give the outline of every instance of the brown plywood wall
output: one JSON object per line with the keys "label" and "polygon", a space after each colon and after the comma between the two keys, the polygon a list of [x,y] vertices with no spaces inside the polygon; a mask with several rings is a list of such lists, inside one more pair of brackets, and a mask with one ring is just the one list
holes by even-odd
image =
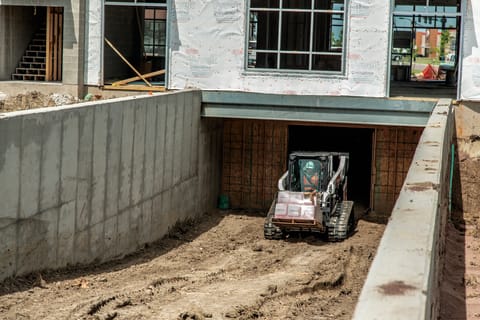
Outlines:
{"label": "brown plywood wall", "polygon": [[287,149],[288,127],[286,123],[270,121],[246,120],[230,120],[225,120],[224,129],[222,180],[222,193],[229,197],[231,208],[268,209],[277,190],[277,181],[286,170]]}
{"label": "brown plywood wall", "polygon": [[375,166],[373,169],[374,194],[373,192],[373,207],[376,214],[388,216],[389,217],[405,179],[423,129],[421,128],[403,128],[377,128],[374,139],[375,147]]}

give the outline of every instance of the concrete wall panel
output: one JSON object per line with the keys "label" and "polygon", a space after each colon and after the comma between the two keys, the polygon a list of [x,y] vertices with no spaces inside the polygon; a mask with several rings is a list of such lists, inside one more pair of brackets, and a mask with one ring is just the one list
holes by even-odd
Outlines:
{"label": "concrete wall panel", "polygon": [[[74,264],[113,259],[135,251],[147,242],[158,240],[177,222],[197,216],[215,206],[219,186],[214,182],[212,188],[206,187],[220,177],[219,166],[220,146],[218,137],[222,136],[221,120],[204,120],[200,119],[200,91],[193,91],[151,96],[124,98],[42,110],[41,109],[10,113],[0,120],[2,139],[0,143],[0,201],[5,204],[0,214],[0,280],[13,275],[19,275],[47,268],[56,268]],[[191,163],[192,158],[204,163]],[[202,126],[203,121],[210,123]]]}
{"label": "concrete wall panel", "polygon": [[[93,145],[93,135],[94,113],[94,109],[90,108],[91,109],[81,109],[79,116],[79,137],[78,158],[77,181],[77,207],[75,227],[76,225],[76,231],[83,231],[87,229],[89,224],[89,214],[91,207],[91,191],[90,187],[92,182],[92,167]],[[77,243],[75,247],[79,247]]]}
{"label": "concrete wall panel", "polygon": [[4,199],[3,199],[1,211],[2,215],[0,219],[0,229],[8,225],[17,218],[19,207],[19,194],[20,160],[20,156],[21,136],[17,134],[17,129],[22,126],[22,119],[18,118],[14,118],[10,119],[5,119],[0,127],[0,135],[3,139],[0,139],[0,182],[0,193]]}
{"label": "concrete wall panel", "polygon": [[156,130],[157,105],[153,99],[145,101],[146,106],[145,141],[144,182],[143,180],[144,186],[143,192],[146,197],[152,197],[153,195],[155,182],[154,177],[155,164]]}
{"label": "concrete wall panel", "polygon": [[119,183],[120,187],[119,194],[119,210],[124,210],[130,206],[131,202],[132,171],[133,141],[134,135],[135,113],[135,108],[132,106],[128,106],[123,111],[122,132],[120,166],[120,179]]}
{"label": "concrete wall panel", "polygon": [[59,116],[48,119],[43,125],[41,157],[40,182],[39,207],[40,212],[57,206],[59,202],[60,192],[59,194],[61,159],[61,147],[62,125],[62,120]]}
{"label": "concrete wall panel", "polygon": [[156,128],[154,149],[155,149],[154,176],[154,180],[155,182],[153,192],[157,194],[164,190],[164,181],[165,179],[164,174],[166,159],[165,145],[166,141],[166,129],[167,121],[166,123],[167,109],[167,102],[165,102],[165,105],[157,105],[156,109],[157,109],[156,123],[155,128]]}
{"label": "concrete wall panel", "polygon": [[89,224],[93,226],[104,220],[105,207],[106,173],[107,152],[108,124],[109,109],[107,105],[102,105],[95,109],[94,122],[94,129],[93,127],[94,136],[92,166],[92,191],[91,210],[92,214]]}
{"label": "concrete wall panel", "polygon": [[119,192],[120,188],[119,183],[121,149],[122,127],[122,112],[116,109],[114,105],[109,108],[109,116],[107,145],[106,192],[105,198],[106,202],[105,207],[106,213],[106,217],[112,217],[116,215],[118,211],[119,199]]}
{"label": "concrete wall panel", "polygon": [[143,101],[137,101],[135,111],[135,120],[133,152],[133,160],[132,183],[132,205],[138,205],[143,196],[144,180],[145,152],[146,117],[147,113],[147,109]]}
{"label": "concrete wall panel", "polygon": [[20,181],[21,185],[20,198],[20,218],[29,218],[39,211],[39,205],[40,181],[42,145],[41,140],[42,126],[40,117],[34,116],[28,116],[23,119],[22,130],[22,140],[21,163]]}
{"label": "concrete wall panel", "polygon": [[175,145],[174,146],[175,132],[176,120],[177,122],[176,113],[176,97],[172,96],[169,96],[167,102],[167,108],[165,118],[164,120],[166,128],[165,136],[164,157],[164,163],[163,186],[163,190],[167,189],[173,186],[174,155]]}
{"label": "concrete wall panel", "polygon": [[174,140],[174,153],[173,155],[174,159],[180,159],[180,161],[175,161],[173,164],[173,184],[176,185],[183,179],[183,172],[185,167],[188,167],[188,160],[184,156],[184,149],[185,151],[184,142],[184,119],[185,99],[185,95],[177,98],[176,106],[175,111],[175,122],[174,133],[175,131]]}

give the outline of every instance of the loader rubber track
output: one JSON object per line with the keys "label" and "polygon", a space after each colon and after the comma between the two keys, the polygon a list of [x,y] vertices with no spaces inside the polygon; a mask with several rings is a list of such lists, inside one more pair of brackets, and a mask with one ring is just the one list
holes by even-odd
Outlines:
{"label": "loader rubber track", "polygon": [[331,217],[327,231],[328,231],[328,241],[334,242],[341,241],[345,240],[355,229],[356,221],[354,216],[353,205],[353,201],[343,201],[337,208],[334,215]]}
{"label": "loader rubber track", "polygon": [[281,229],[273,224],[272,219],[274,214],[274,210],[276,202],[276,200],[274,200],[267,214],[267,216],[264,225],[264,238],[268,240],[278,240],[283,238],[283,233]]}

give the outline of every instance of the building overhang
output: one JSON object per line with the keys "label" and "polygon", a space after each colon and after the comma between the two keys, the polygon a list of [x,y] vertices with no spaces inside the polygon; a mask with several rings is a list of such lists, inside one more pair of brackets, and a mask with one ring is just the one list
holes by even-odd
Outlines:
{"label": "building overhang", "polygon": [[249,119],[309,122],[375,126],[379,125],[421,127],[425,126],[433,109],[436,104],[436,100],[427,101],[421,100],[407,100],[380,98],[333,96],[308,96],[277,94],[267,94],[247,92],[215,91],[202,91],[202,108],[201,113],[203,117]]}

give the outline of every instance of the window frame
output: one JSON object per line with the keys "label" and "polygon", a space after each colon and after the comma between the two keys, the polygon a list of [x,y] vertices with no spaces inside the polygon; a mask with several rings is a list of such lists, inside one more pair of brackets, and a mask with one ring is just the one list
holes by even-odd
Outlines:
{"label": "window frame", "polygon": [[[278,8],[255,7],[250,6],[252,0],[248,0],[246,6],[247,13],[246,16],[246,33],[245,46],[244,69],[246,73],[267,74],[300,74],[304,76],[316,76],[320,74],[328,76],[346,76],[346,67],[348,28],[349,0],[343,0],[343,10],[323,9],[315,9],[315,0],[311,1],[310,8],[306,9],[299,9],[283,8],[283,0],[279,0],[279,4]],[[293,51],[281,49],[282,27],[282,12],[293,12],[308,13],[310,17],[310,25],[309,46],[308,51]],[[252,30],[251,15],[252,11],[257,12],[278,12],[278,25],[276,49],[274,50],[250,48]],[[331,22],[328,32],[330,38],[332,29],[335,25],[335,15],[343,15],[342,46],[340,52],[328,51],[314,51],[314,26],[315,14],[328,13],[331,17]],[[340,70],[329,70],[313,69],[313,63],[315,56],[321,56],[324,55],[333,55],[340,56]],[[281,55],[289,54],[308,55],[308,66],[304,69],[281,68]],[[257,53],[270,53],[276,55],[276,68],[251,67],[249,62],[251,55]]]}
{"label": "window frame", "polygon": [[[144,34],[143,43],[145,55],[151,58],[156,57],[166,57],[166,49],[167,45],[166,41],[167,15],[167,9],[162,7],[151,7],[153,8],[145,7],[144,28]],[[147,43],[145,39],[147,22],[151,22],[153,24],[152,37],[152,41]],[[157,18],[157,11],[165,11],[165,19]],[[147,18],[147,10],[153,10],[153,18]],[[147,53],[146,48],[151,46],[152,50],[152,53]],[[159,26],[159,29],[156,28],[157,24],[159,25],[163,25],[163,30]],[[157,48],[160,48],[161,54],[157,50]],[[163,31],[163,37],[161,32],[158,31]]]}

